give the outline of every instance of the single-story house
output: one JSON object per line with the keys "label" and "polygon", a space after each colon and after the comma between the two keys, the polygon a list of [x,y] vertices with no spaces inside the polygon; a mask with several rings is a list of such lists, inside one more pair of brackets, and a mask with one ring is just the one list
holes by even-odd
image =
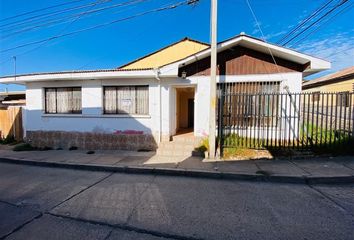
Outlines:
{"label": "single-story house", "polygon": [[[131,149],[149,148],[154,149],[162,142],[167,142],[180,131],[191,131],[195,137],[206,137],[208,133],[209,114],[208,109],[210,99],[209,94],[210,45],[193,40],[186,39],[116,69],[36,73],[1,77],[0,82],[22,84],[26,85],[26,112],[25,121],[26,139],[36,145],[63,147],[75,146],[83,148],[110,149],[114,148]],[[260,40],[242,33],[217,44],[218,59],[217,84],[235,83],[237,91],[277,92],[301,92],[303,77],[330,68],[330,63],[318,58]],[[280,106],[286,113],[288,107]],[[248,83],[258,87],[249,88]]]}
{"label": "single-story house", "polygon": [[10,106],[25,106],[26,102],[25,95],[25,91],[12,91],[10,92],[0,92],[0,108],[6,108]]}
{"label": "single-story house", "polygon": [[[354,92],[354,66],[349,67],[331,74],[323,76],[319,78],[314,79],[303,82],[302,88],[303,92],[311,92],[314,96],[313,101],[321,105],[323,101],[326,104],[328,98],[329,103],[334,106],[338,106],[349,107],[350,103],[354,101],[354,99],[350,99],[350,94],[348,93]],[[319,93],[337,93],[334,97],[330,98],[326,95],[322,95]]]}
{"label": "single-story house", "polygon": [[352,66],[338,71],[334,73],[330,74],[311,80],[304,81],[302,87],[303,91],[308,92],[350,92],[354,91],[354,66]]}

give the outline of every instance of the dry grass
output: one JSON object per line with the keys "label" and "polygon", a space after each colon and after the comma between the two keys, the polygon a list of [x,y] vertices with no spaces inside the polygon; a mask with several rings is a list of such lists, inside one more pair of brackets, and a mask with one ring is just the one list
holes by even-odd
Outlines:
{"label": "dry grass", "polygon": [[245,148],[225,148],[224,151],[224,155],[223,159],[227,161],[228,160],[241,160],[260,159],[272,159],[274,158],[272,154],[267,150],[260,150]]}

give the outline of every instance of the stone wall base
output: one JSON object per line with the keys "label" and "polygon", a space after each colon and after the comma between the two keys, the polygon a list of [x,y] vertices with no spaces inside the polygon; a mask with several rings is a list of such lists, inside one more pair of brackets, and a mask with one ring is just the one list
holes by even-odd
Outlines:
{"label": "stone wall base", "polygon": [[54,149],[60,148],[67,149],[74,146],[80,149],[93,150],[156,150],[157,144],[153,135],[145,134],[112,134],[102,133],[80,132],[51,131],[50,131],[26,131],[26,142],[30,143],[33,146],[42,148],[46,147],[50,147]]}

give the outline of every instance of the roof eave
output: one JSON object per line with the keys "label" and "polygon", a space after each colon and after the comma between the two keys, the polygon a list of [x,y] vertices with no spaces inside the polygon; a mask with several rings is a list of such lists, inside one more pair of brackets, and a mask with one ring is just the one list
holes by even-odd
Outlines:
{"label": "roof eave", "polygon": [[[300,64],[305,64],[310,63],[308,67],[304,71],[304,75],[310,75],[321,71],[326,70],[331,68],[331,63],[325,60],[304,54],[296,51],[272,44],[263,41],[246,35],[240,35],[232,39],[219,43],[217,47],[217,51],[220,52],[229,47],[238,45],[247,47],[256,48],[256,50],[262,51],[269,54],[269,50],[275,57],[283,58]],[[184,66],[209,56],[210,54],[210,48],[201,51],[177,62],[166,65],[160,69],[171,68],[171,66],[178,65],[178,67]]]}
{"label": "roof eave", "polygon": [[16,76],[12,76],[0,78],[0,83],[11,84],[25,84],[29,82],[54,81],[79,80],[98,80],[103,79],[136,78],[153,78],[157,73],[153,70],[146,70],[132,71],[122,71],[90,72],[71,72],[40,74],[36,74]]}

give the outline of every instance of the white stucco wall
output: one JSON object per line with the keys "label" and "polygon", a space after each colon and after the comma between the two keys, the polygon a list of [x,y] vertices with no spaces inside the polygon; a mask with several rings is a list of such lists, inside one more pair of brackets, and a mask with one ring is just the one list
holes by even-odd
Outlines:
{"label": "white stucco wall", "polygon": [[[159,82],[155,79],[140,79],[92,80],[62,81],[40,82],[27,83],[26,96],[27,100],[25,124],[26,130],[31,131],[41,130],[46,131],[69,131],[92,132],[104,132],[111,133],[117,130],[140,130],[150,134],[158,135],[161,123],[162,135],[167,136],[175,134],[176,130],[176,87],[195,87],[195,116],[194,131],[196,136],[208,136],[208,123],[209,119],[208,115],[209,103],[209,76],[199,76],[186,79],[167,78],[161,79],[161,119],[159,108],[159,98],[160,94],[159,87]],[[145,116],[137,116],[107,115],[103,115],[103,86],[117,86],[120,85],[149,85],[149,115]],[[82,114],[75,115],[69,114],[44,114],[44,88],[51,87],[74,87],[77,86],[82,86]],[[281,74],[243,75],[231,76],[218,76],[217,82],[228,82],[281,81],[281,92],[287,86],[290,92],[301,92],[302,73],[283,73]],[[290,110],[290,101],[288,101],[288,106],[283,106],[284,115],[288,115]],[[283,132],[290,132],[284,129]],[[291,111],[295,110],[292,106]],[[292,116],[296,113],[292,112]]]}
{"label": "white stucco wall", "polygon": [[[156,133],[158,129],[159,112],[157,110],[158,102],[158,86],[157,81],[153,79],[147,80],[113,80],[60,81],[46,82],[27,83],[26,87],[27,106],[26,107],[26,130],[31,131],[39,130],[48,131],[68,131],[91,132],[105,132],[110,133],[119,130],[138,130],[147,133]],[[103,115],[103,86],[115,86],[117,85],[149,85],[149,115],[143,116]],[[77,86],[82,86],[82,114],[72,115],[74,114],[45,114],[44,109],[44,88],[51,87],[74,87]]]}

